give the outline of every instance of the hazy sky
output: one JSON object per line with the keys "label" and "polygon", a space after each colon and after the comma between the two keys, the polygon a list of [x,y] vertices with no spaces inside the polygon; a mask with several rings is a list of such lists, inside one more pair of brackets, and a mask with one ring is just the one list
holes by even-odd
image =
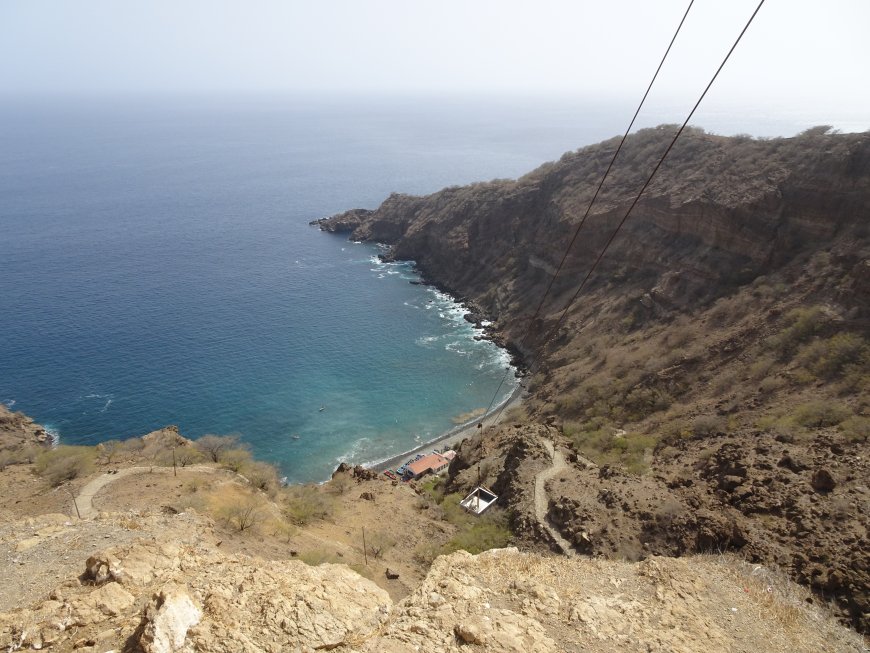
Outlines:
{"label": "hazy sky", "polygon": [[[639,98],[689,0],[247,0],[0,0],[0,94],[67,93],[263,92],[327,93],[547,94]],[[870,36],[870,0],[768,0],[715,87],[707,105],[801,109],[833,118],[849,116],[870,128]],[[758,0],[696,0],[653,100],[684,105],[697,96],[755,6]]]}

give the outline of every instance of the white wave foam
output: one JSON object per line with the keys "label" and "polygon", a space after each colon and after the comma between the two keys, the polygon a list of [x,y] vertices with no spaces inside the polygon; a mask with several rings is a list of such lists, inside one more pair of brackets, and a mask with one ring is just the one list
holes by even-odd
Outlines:
{"label": "white wave foam", "polygon": [[15,399],[12,399],[4,401],[4,405],[9,409],[13,409],[11,408],[16,404],[16,400]]}
{"label": "white wave foam", "polygon": [[108,409],[109,407],[112,403],[113,399],[109,398],[106,402],[104,406],[100,411],[101,413],[105,413]]}
{"label": "white wave foam", "polygon": [[355,441],[350,448],[350,449],[335,458],[335,463],[343,463],[341,462],[352,463],[359,462],[359,459],[364,450],[372,443],[369,437],[364,437]]}

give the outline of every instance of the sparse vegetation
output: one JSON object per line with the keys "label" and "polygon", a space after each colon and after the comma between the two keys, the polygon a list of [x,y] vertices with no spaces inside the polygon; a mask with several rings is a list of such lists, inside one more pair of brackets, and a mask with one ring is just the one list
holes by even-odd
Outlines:
{"label": "sparse vegetation", "polygon": [[318,491],[317,486],[305,485],[287,487],[283,493],[283,509],[287,518],[296,525],[303,526],[317,520],[326,519],[331,516],[334,510],[334,501],[323,493]]}

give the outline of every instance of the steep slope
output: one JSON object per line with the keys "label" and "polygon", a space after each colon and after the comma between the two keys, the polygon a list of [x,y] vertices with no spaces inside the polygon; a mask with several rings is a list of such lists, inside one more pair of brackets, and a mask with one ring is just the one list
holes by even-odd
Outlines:
{"label": "steep slope", "polygon": [[[870,494],[866,484],[866,444],[870,431],[870,134],[837,135],[819,127],[794,138],[764,140],[718,137],[694,130],[683,137],[555,333],[551,333],[561,313],[671,137],[672,128],[665,126],[632,135],[534,325],[529,323],[618,141],[614,140],[580,149],[519,179],[449,188],[427,197],[392,195],[376,211],[351,211],[319,222],[321,228],[390,244],[393,258],[415,260],[430,281],[452,291],[493,322],[494,335],[520,351],[529,371],[530,400],[512,420],[532,432],[545,420],[558,427],[571,467],[551,483],[549,520],[581,552],[631,558],[729,549],[782,568],[834,604],[858,629],[870,629],[870,553],[859,543],[868,541]],[[469,485],[459,468],[484,462],[509,502],[532,493],[537,446],[516,447],[519,435],[493,428],[465,446],[451,471],[456,489]],[[514,527],[536,539],[549,540],[522,509],[515,513]],[[584,457],[599,464],[598,470],[588,469]]]}

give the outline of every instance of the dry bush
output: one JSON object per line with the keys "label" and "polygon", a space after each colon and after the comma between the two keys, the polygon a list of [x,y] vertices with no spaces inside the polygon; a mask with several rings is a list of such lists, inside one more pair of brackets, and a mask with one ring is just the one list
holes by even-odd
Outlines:
{"label": "dry bush", "polygon": [[224,449],[219,455],[219,461],[222,467],[236,473],[240,473],[254,464],[251,453],[247,449],[241,448],[235,448],[233,449]]}
{"label": "dry bush", "polygon": [[368,550],[376,559],[380,559],[390,549],[396,545],[397,541],[389,532],[377,531],[366,535],[366,545]]}
{"label": "dry bush", "polygon": [[41,453],[45,451],[45,448],[37,445],[25,445],[4,449],[0,453],[0,472],[10,465],[23,464],[30,464],[34,462]]}
{"label": "dry bush", "polygon": [[217,516],[224,521],[229,527],[233,528],[239,532],[243,532],[255,526],[262,518],[265,511],[265,503],[260,497],[249,495],[239,500],[235,500],[220,506],[216,511]]}
{"label": "dry bush", "polygon": [[723,418],[715,415],[703,415],[695,418],[692,425],[693,434],[697,437],[706,437],[725,433],[727,429],[727,423]]}
{"label": "dry bush", "polygon": [[257,489],[261,490],[273,497],[281,483],[280,482],[277,469],[274,465],[260,461],[255,461],[249,463],[242,468],[241,473],[250,481],[251,485]]}
{"label": "dry bush", "polygon": [[205,458],[201,451],[194,446],[186,444],[178,446],[175,450],[175,457],[177,465],[183,468],[200,462]]}
{"label": "dry bush", "polygon": [[786,384],[785,378],[777,377],[769,377],[762,380],[759,384],[759,392],[763,395],[770,395],[783,388]]}
{"label": "dry bush", "polygon": [[769,356],[764,356],[755,361],[749,368],[749,378],[756,381],[759,381],[768,377],[776,363],[773,357]]}
{"label": "dry bush", "polygon": [[121,455],[125,452],[123,445],[118,439],[111,439],[101,443],[96,446],[97,451],[104,460],[106,464],[111,464]]}
{"label": "dry bush", "polygon": [[299,534],[299,528],[280,519],[273,519],[265,524],[263,529],[270,533],[274,537],[288,543],[290,542],[292,538]]}
{"label": "dry bush", "polygon": [[340,495],[342,495],[355,486],[355,482],[351,476],[347,473],[340,473],[330,480],[328,485],[331,490]]}
{"label": "dry bush", "polygon": [[194,446],[202,452],[205,457],[216,463],[221,461],[221,457],[224,452],[230,449],[238,448],[239,438],[237,435],[222,435],[207,434],[194,441]]}
{"label": "dry bush", "polygon": [[68,446],[62,445],[52,449],[46,450],[39,454],[35,462],[37,473],[48,481],[53,486],[58,486],[65,482],[90,473],[93,469],[96,452],[95,447],[83,446]]}

